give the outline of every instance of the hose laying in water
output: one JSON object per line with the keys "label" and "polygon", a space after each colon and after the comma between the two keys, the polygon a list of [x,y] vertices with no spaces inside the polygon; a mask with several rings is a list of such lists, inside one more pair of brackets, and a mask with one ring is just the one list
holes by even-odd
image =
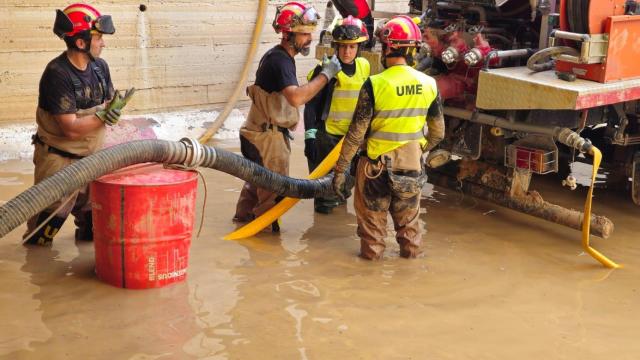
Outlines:
{"label": "hose laying in water", "polygon": [[98,152],[75,162],[23,192],[0,207],[0,239],[36,214],[55,202],[103,175],[124,167],[138,163],[153,162],[190,167],[200,166],[215,169],[232,175],[283,196],[301,198],[312,198],[334,194],[331,186],[332,174],[314,180],[305,180],[292,178],[272,172],[253,162],[233,153],[211,146],[203,146],[193,139],[184,139],[179,142],[160,140],[142,140],[121,144]]}
{"label": "hose laying in water", "polygon": [[590,237],[590,231],[591,221],[585,220],[591,218],[591,214],[593,191],[598,170],[601,161],[602,155],[599,149],[594,146],[590,148],[589,154],[593,156],[593,162],[591,182],[586,201],[585,202],[582,230],[582,241],[583,249],[590,255],[598,261],[604,266],[610,268],[621,268],[621,265],[611,260],[595,249],[591,247],[589,239]]}

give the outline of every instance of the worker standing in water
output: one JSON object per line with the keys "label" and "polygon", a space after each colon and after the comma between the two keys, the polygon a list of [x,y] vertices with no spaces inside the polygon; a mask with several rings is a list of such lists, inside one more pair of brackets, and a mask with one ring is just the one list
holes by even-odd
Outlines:
{"label": "worker standing in water", "polygon": [[[319,164],[330,152],[347,132],[353,116],[360,88],[370,74],[370,63],[364,58],[359,56],[362,44],[368,40],[368,34],[364,24],[361,20],[348,16],[338,22],[332,33],[332,44],[342,69],[305,107],[304,114],[305,136],[305,154],[307,158],[310,172],[314,170]],[[328,214],[340,203],[336,197],[321,197],[314,200],[314,207],[316,212]],[[308,74],[309,81],[318,76],[323,68],[319,65]]]}
{"label": "worker standing in water", "polygon": [[[382,64],[386,70],[370,77],[364,84],[360,92],[353,120],[346,135],[340,156],[336,166],[333,187],[337,195],[344,196],[345,171],[363,142],[362,153],[357,163],[355,195],[354,202],[358,226],[357,232],[361,240],[360,257],[373,260],[382,258],[385,247],[387,213],[391,214],[402,257],[413,258],[420,254],[421,232],[419,221],[419,210],[421,190],[425,177],[421,156],[436,146],[444,138],[444,118],[435,80],[429,76],[412,68],[413,57],[421,40],[421,32],[417,25],[408,16],[396,16],[384,24],[378,34],[382,47]],[[425,124],[429,132],[424,134]]]}
{"label": "worker standing in water", "polygon": [[[103,35],[116,32],[111,16],[102,14],[90,5],[77,3],[57,12],[53,32],[66,42],[67,50],[47,64],[40,80],[38,104],[36,115],[37,131],[33,137],[34,151],[34,180],[36,184],[79,159],[92,154],[102,147],[106,126],[113,126],[118,123],[122,110],[135,90],[130,90],[123,96],[113,90],[108,64],[100,56],[105,44]],[[93,240],[91,209],[88,199],[88,187],[77,192],[56,202],[29,220],[28,229],[24,236],[25,244],[50,245],[54,237],[70,213],[74,214],[76,227],[75,240]]]}
{"label": "worker standing in water", "polygon": [[[366,27],[368,34],[373,34],[374,26],[374,19],[367,0],[331,0],[335,7],[343,18],[350,16],[360,19],[363,21]],[[364,45],[365,48],[370,49],[374,46],[374,38],[372,35]]]}
{"label": "worker standing in water", "polygon": [[[290,130],[294,129],[299,121],[298,107],[306,103],[316,95],[341,69],[340,63],[335,56],[330,59],[324,58],[320,75],[303,86],[298,85],[294,56],[298,54],[306,56],[310,53],[312,34],[316,27],[319,16],[314,8],[297,2],[289,2],[278,8],[273,23],[274,31],[283,35],[280,44],[269,50],[261,59],[257,70],[255,84],[248,87],[246,91],[252,102],[248,116],[240,131],[241,152],[247,158],[274,172],[285,175],[289,174],[290,142]],[[278,199],[278,195],[249,183],[244,183],[236,208],[234,222],[247,222],[252,220],[274,206]],[[272,231],[279,232],[279,226],[277,221],[272,224]]]}

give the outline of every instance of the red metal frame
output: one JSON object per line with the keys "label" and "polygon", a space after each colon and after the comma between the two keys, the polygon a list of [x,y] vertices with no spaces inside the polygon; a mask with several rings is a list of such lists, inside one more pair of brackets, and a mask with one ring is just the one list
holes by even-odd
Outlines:
{"label": "red metal frame", "polygon": [[610,16],[605,21],[604,33],[609,34],[607,54],[604,62],[599,64],[580,64],[559,60],[556,63],[556,71],[572,73],[580,78],[604,83],[637,78],[640,78],[640,66],[638,66],[638,59],[640,59],[640,16],[636,16],[621,15],[619,16]]}

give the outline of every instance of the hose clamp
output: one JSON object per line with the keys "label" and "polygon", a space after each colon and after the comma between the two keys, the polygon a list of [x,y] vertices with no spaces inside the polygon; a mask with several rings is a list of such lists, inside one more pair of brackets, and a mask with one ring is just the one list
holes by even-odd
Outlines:
{"label": "hose clamp", "polygon": [[178,168],[185,170],[193,170],[197,168],[204,162],[204,158],[205,152],[203,147],[197,140],[197,139],[185,137],[179,141],[186,146],[187,152],[186,157],[183,164],[176,164]]}

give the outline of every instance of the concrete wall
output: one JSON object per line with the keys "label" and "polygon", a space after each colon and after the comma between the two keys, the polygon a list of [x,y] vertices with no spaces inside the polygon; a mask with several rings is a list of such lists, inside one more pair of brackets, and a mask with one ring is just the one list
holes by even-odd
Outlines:
{"label": "concrete wall", "polygon": [[[120,0],[90,2],[103,13],[112,15],[117,30],[115,35],[105,37],[108,46],[102,54],[110,66],[115,88],[137,87],[138,91],[127,111],[136,113],[188,108],[209,108],[223,105],[231,94],[243,65],[257,15],[258,0],[214,0],[204,1],[182,0],[155,1],[145,0],[137,1]],[[0,4],[0,105],[0,124],[33,119],[37,102],[38,82],[45,65],[64,49],[64,43],[51,32],[56,8],[65,8],[68,2],[47,0],[3,0]],[[251,74],[252,82],[258,59],[269,48],[278,42],[278,37],[272,30],[271,23],[277,5],[286,2],[270,0],[262,38]],[[406,0],[376,0],[376,10],[407,11]],[[312,57],[304,58],[298,56],[298,70],[301,80],[315,62]],[[322,15],[327,1],[311,1]],[[144,13],[138,10],[140,3],[148,7]]]}

